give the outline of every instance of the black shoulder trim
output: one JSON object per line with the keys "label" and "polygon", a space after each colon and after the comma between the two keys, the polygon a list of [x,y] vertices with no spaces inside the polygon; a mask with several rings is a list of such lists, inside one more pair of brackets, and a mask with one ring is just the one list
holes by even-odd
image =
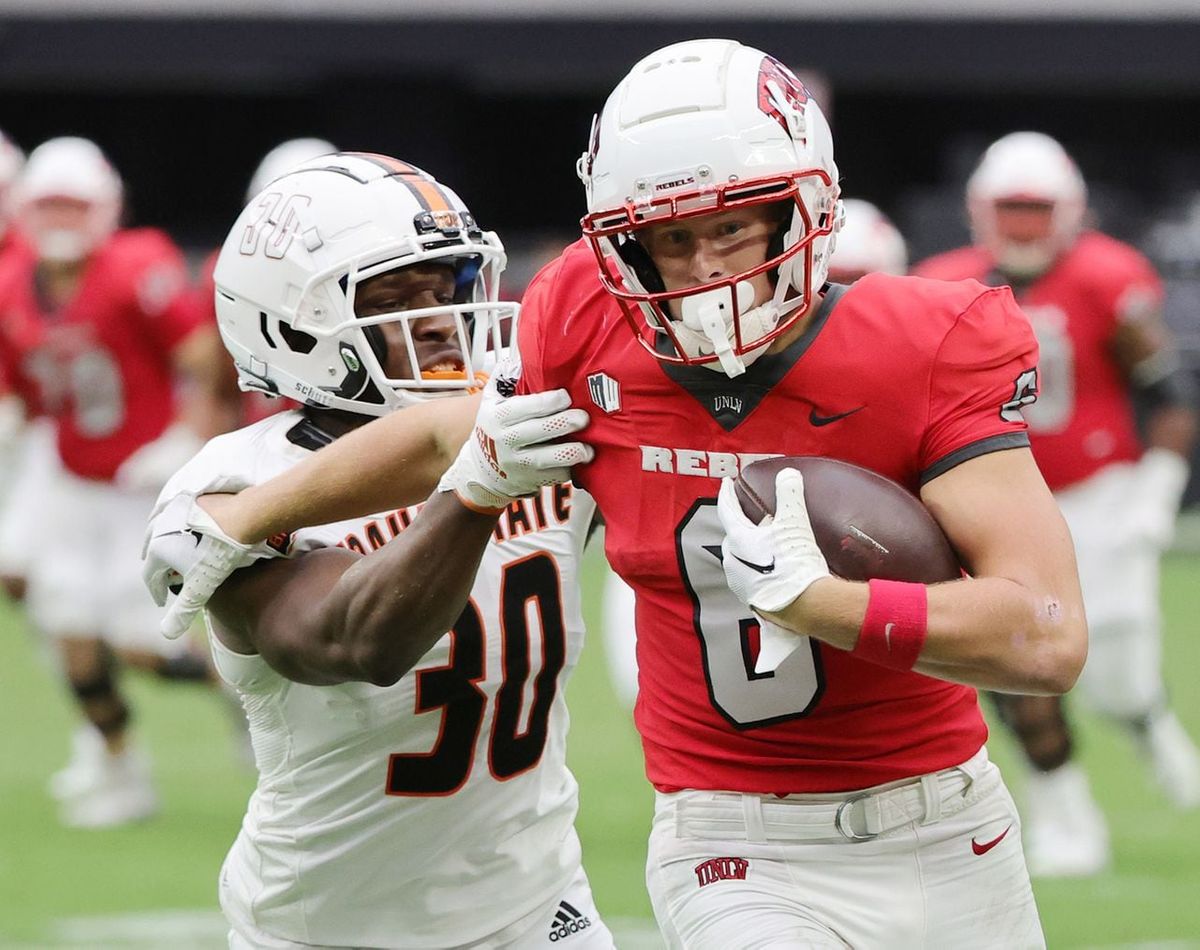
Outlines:
{"label": "black shoulder trim", "polygon": [[954,467],[973,458],[998,451],[1015,448],[1028,448],[1030,443],[1027,431],[1000,434],[985,438],[962,447],[936,461],[921,473],[920,484],[922,486]]}
{"label": "black shoulder trim", "polygon": [[300,447],[310,451],[316,451],[334,442],[334,437],[322,430],[309,416],[305,416],[286,432],[286,437],[288,441]]}

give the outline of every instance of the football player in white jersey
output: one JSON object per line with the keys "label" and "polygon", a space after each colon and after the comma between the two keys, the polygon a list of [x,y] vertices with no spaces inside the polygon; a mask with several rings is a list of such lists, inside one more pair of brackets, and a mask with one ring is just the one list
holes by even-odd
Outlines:
{"label": "football player in white jersey", "polygon": [[305,405],[213,440],[165,488],[148,531],[147,580],[158,598],[194,559],[209,520],[195,499],[202,492],[235,490],[266,481],[373,417],[410,405],[413,454],[395,472],[395,499],[414,502],[436,487],[419,518],[405,508],[306,529],[243,551],[209,603],[208,624],[216,667],[244,698],[260,775],[242,827],[220,875],[220,902],[231,924],[230,947],[544,947],[612,947],[591,897],[573,824],[578,788],[565,763],[565,682],[582,648],[583,630],[575,574],[594,504],[562,479],[591,452],[579,443],[549,442],[587,425],[561,392],[503,399],[507,384],[498,369],[483,399],[453,398],[482,383],[481,365],[499,350],[499,318],[516,310],[496,298],[504,251],[495,235],[481,230],[457,196],[421,170],[382,155],[343,153],[312,160],[268,186],[239,217],[223,247],[215,272],[219,326],[245,386],[290,397]]}

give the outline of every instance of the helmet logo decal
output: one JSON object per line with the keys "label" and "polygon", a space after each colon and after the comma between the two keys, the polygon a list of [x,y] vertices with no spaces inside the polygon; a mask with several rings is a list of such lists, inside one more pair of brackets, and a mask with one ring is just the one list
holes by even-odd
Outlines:
{"label": "helmet logo decal", "polygon": [[285,256],[300,229],[299,207],[306,207],[312,203],[308,195],[294,194],[284,200],[280,192],[270,192],[261,197],[257,205],[258,214],[245,227],[239,250],[245,256],[254,256],[261,247],[266,258],[278,260]]}
{"label": "helmet logo decal", "polygon": [[355,351],[351,348],[347,347],[343,347],[340,352],[342,359],[348,370],[352,373],[358,372],[361,368],[361,364]]}
{"label": "helmet logo decal", "polygon": [[773,57],[764,56],[760,66],[758,81],[758,108],[765,114],[775,119],[793,139],[803,139],[805,134],[804,121],[804,108],[810,97],[806,88],[793,72]]}

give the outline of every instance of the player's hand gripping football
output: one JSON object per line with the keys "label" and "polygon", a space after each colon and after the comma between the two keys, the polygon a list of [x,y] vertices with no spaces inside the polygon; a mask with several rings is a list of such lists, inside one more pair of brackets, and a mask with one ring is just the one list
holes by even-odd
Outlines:
{"label": "player's hand gripping football", "polygon": [[[815,581],[831,575],[826,561],[816,542],[805,503],[803,476],[795,469],[784,469],[776,476],[776,513],[755,524],[746,516],[736,495],[733,478],[723,479],[718,499],[718,514],[726,534],[722,544],[722,562],[728,586],[741,602],[759,614],[778,612],[800,597]],[[802,642],[796,634],[760,617],[760,651],[756,672],[773,671]]]}
{"label": "player's hand gripping football", "polygon": [[[200,493],[178,494],[152,515],[143,546],[143,579],[159,607],[167,603],[169,593],[176,593],[160,624],[162,635],[173,640],[184,634],[218,588],[233,572],[264,558],[279,556],[279,552],[264,542],[248,545],[234,540],[197,500]],[[224,484],[206,487],[205,492],[231,492],[248,486]]]}
{"label": "player's hand gripping football", "polygon": [[568,480],[574,465],[590,462],[594,454],[590,446],[578,441],[554,441],[583,429],[589,421],[585,410],[570,407],[570,397],[564,389],[518,396],[512,394],[515,383],[512,370],[501,367],[491,378],[483,394],[474,429],[453,463],[439,482],[438,491],[454,491],[466,506],[483,511],[503,510],[517,497],[535,493],[544,486]]}

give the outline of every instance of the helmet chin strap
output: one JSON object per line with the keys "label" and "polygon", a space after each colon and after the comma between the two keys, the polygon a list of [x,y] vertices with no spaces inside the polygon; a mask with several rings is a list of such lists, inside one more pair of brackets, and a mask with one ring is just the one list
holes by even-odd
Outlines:
{"label": "helmet chin strap", "polygon": [[[711,351],[717,356],[720,369],[731,378],[744,374],[747,364],[734,352],[731,337],[733,324],[732,295],[728,289],[722,288],[688,296],[680,299],[680,306],[683,327],[697,336],[702,335],[712,347]],[[735,285],[738,313],[745,315],[754,298],[754,290],[749,281],[742,281]],[[689,355],[698,355],[704,351],[700,348],[697,353]]]}

